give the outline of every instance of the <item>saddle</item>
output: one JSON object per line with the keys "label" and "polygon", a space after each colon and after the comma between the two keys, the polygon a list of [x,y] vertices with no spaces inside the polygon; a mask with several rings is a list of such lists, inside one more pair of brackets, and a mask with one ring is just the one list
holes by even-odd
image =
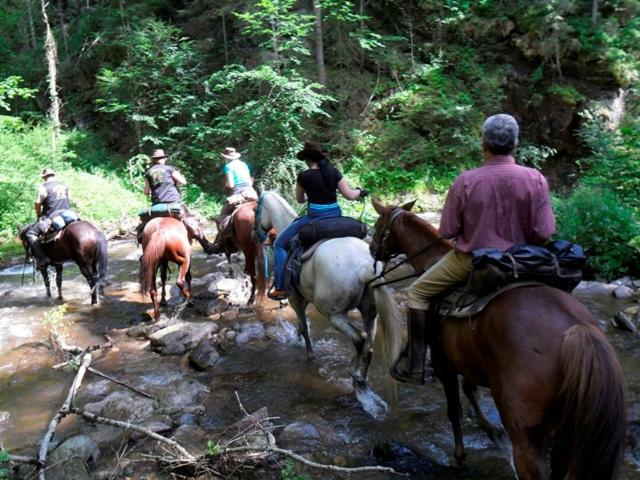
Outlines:
{"label": "saddle", "polygon": [[154,205],[150,207],[144,208],[139,209],[138,215],[142,220],[146,220],[157,217],[165,217],[169,216],[178,218],[180,219],[182,215],[182,205],[179,203],[160,203]]}
{"label": "saddle", "polygon": [[289,245],[289,251],[285,265],[285,291],[288,297],[299,284],[300,273],[304,262],[310,259],[321,244],[331,239],[348,237],[365,238],[368,229],[364,223],[349,217],[334,217],[315,220],[305,225],[300,228],[297,235],[292,238]]}
{"label": "saddle", "polygon": [[62,230],[53,231],[49,231],[42,236],[39,243],[44,244],[53,243],[59,239],[66,228],[66,226],[61,229]]}
{"label": "saddle", "polygon": [[431,310],[440,317],[459,318],[469,318],[483,311],[491,301],[501,294],[509,290],[525,287],[547,286],[545,283],[532,281],[521,282],[511,283],[489,293],[481,295],[470,292],[467,285],[459,285],[452,288],[433,298],[430,304]]}

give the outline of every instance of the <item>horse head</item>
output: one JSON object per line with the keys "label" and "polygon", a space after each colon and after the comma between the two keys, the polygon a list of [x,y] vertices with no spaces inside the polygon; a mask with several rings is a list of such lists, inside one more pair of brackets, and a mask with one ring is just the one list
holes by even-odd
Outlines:
{"label": "horse head", "polygon": [[18,236],[20,239],[26,252],[28,252],[29,248],[26,237],[26,233],[30,226],[29,224],[24,226],[16,225],[16,229],[18,233]]}
{"label": "horse head", "polygon": [[393,256],[401,253],[400,248],[392,231],[392,225],[397,218],[404,212],[410,212],[416,202],[414,200],[401,206],[385,206],[376,199],[372,199],[373,206],[379,216],[374,225],[374,232],[372,240],[370,244],[370,251],[375,260],[386,262]]}

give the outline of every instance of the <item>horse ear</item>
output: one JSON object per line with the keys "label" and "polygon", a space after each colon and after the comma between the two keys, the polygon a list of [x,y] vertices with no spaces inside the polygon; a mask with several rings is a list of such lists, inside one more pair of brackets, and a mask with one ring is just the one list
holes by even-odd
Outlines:
{"label": "horse ear", "polygon": [[401,206],[400,208],[406,211],[411,211],[413,207],[417,200],[413,200],[413,201],[407,203]]}
{"label": "horse ear", "polygon": [[385,211],[386,209],[383,204],[378,201],[377,199],[373,198],[372,199],[372,204],[376,212],[380,215],[382,215]]}

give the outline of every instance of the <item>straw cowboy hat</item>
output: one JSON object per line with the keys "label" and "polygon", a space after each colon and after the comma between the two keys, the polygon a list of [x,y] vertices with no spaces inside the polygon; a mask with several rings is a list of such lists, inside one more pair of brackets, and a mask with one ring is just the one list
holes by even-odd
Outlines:
{"label": "straw cowboy hat", "polygon": [[224,149],[224,150],[221,154],[221,156],[229,160],[233,160],[238,159],[241,157],[241,153],[237,152],[235,148],[231,147],[228,147]]}
{"label": "straw cowboy hat", "polygon": [[164,151],[163,149],[155,149],[150,157],[152,160],[156,160],[164,158],[167,158],[167,156]]}
{"label": "straw cowboy hat", "polygon": [[304,144],[303,149],[297,153],[297,158],[301,160],[309,159],[310,160],[316,160],[326,158],[328,158],[327,153],[323,150],[322,146],[319,142],[313,141],[306,141]]}
{"label": "straw cowboy hat", "polygon": [[48,178],[46,177],[54,176],[56,175],[55,171],[49,168],[44,168],[41,173],[41,177],[44,179]]}

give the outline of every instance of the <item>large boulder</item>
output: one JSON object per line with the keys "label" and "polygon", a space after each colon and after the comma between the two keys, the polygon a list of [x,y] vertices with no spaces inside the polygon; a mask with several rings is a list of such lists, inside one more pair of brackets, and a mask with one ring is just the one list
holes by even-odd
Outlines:
{"label": "large boulder", "polygon": [[51,467],[47,469],[46,476],[48,480],[89,480],[89,475],[87,467],[87,463],[92,463],[96,461],[100,455],[100,451],[96,442],[86,435],[78,435],[69,438],[56,448],[47,460],[47,465]]}
{"label": "large boulder", "polygon": [[201,339],[207,336],[213,331],[217,331],[218,325],[212,322],[202,323],[194,323],[180,322],[162,329],[152,334],[149,338],[152,350],[164,355],[180,355],[193,348],[199,343]]}
{"label": "large boulder", "polygon": [[215,365],[220,357],[216,344],[211,337],[206,337],[201,339],[197,346],[190,354],[188,358],[190,365],[199,370],[204,370]]}
{"label": "large boulder", "polygon": [[286,426],[280,434],[278,438],[278,443],[281,447],[298,452],[312,452],[317,449],[320,439],[320,434],[317,428],[313,424],[306,422],[295,422]]}
{"label": "large boulder", "polygon": [[155,401],[151,399],[145,398],[128,391],[115,391],[99,402],[89,403],[85,405],[85,410],[100,416],[112,419],[135,423],[139,423],[150,418],[153,415],[155,407]]}

